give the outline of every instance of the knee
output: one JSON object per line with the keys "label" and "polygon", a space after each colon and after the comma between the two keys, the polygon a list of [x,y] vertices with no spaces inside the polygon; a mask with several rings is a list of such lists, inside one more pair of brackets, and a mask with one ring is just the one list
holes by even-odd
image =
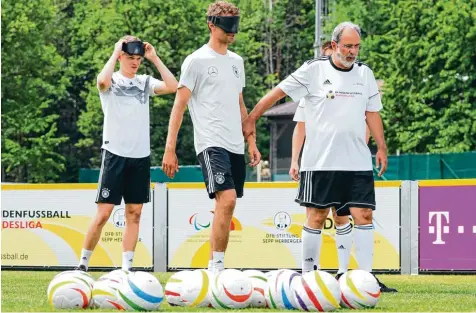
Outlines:
{"label": "knee", "polygon": [[231,213],[232,214],[234,209],[236,205],[236,194],[232,193],[226,193],[222,195],[219,200],[221,202],[221,206],[225,208],[227,213]]}
{"label": "knee", "polygon": [[142,204],[141,206],[133,206],[129,208],[128,209],[126,213],[126,223],[128,223],[139,224],[141,215]]}
{"label": "knee", "polygon": [[328,214],[328,210],[316,209],[312,208],[308,208],[307,211],[307,223],[309,227],[317,229],[321,229],[323,228]]}
{"label": "knee", "polygon": [[349,223],[349,217],[347,216],[339,216],[334,213],[335,214],[334,217],[335,225],[337,226],[341,226],[345,225]]}
{"label": "knee", "polygon": [[372,213],[373,213],[372,209],[367,208],[365,209],[358,209],[356,215],[355,213],[353,217],[356,225],[362,225],[371,224],[372,222]]}
{"label": "knee", "polygon": [[112,205],[104,204],[100,204],[98,207],[97,213],[95,218],[94,221],[95,226],[98,227],[102,228],[107,222],[108,221],[114,206]]}
{"label": "knee", "polygon": [[95,222],[96,226],[102,228],[107,222],[109,218],[109,214],[105,213],[99,213],[96,217]]}

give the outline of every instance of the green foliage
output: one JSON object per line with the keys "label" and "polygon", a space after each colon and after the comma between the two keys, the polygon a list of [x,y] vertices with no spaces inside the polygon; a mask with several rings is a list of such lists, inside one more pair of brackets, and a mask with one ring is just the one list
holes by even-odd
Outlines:
{"label": "green foliage", "polygon": [[360,57],[373,68],[376,77],[385,81],[383,98],[384,108],[382,113],[386,130],[387,143],[390,152],[394,153],[398,150],[404,153],[449,152],[462,152],[476,149],[476,54],[476,27],[475,23],[476,11],[475,2],[461,0],[447,1],[424,0],[420,1],[404,0],[348,1],[338,1],[333,21],[325,27],[329,33],[338,22],[350,20],[361,25],[363,32],[363,46]]}
{"label": "green foliage", "polygon": [[58,151],[58,146],[68,138],[57,134],[57,122],[58,118],[56,102],[64,96],[70,79],[64,75],[63,67],[66,61],[57,51],[54,40],[58,32],[58,11],[51,0],[33,1],[19,0],[17,1],[4,1],[2,7],[2,43],[3,79],[1,88],[2,92],[2,179],[20,182],[47,182],[56,180],[64,169],[65,158]]}

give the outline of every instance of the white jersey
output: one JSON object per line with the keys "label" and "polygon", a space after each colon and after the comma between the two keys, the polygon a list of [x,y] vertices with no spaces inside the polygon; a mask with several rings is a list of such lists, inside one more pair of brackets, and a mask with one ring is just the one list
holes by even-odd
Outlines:
{"label": "white jersey", "polygon": [[149,106],[149,96],[155,95],[154,88],[162,82],[148,75],[136,75],[131,79],[124,76],[118,71],[112,74],[111,87],[105,91],[100,93],[100,99],[104,116],[103,139],[102,148],[118,156],[133,158],[142,158],[150,155],[150,129]]}
{"label": "white jersey", "polygon": [[304,99],[301,99],[299,102],[294,115],[293,120],[293,121],[298,122],[305,122],[304,109]]}
{"label": "white jersey", "polygon": [[304,118],[306,133],[306,137],[301,164],[301,171],[365,171],[372,170],[372,163],[371,154],[366,142],[365,111],[376,112],[382,110],[382,105],[378,88],[372,70],[366,65],[360,62],[354,64],[352,68],[347,70],[336,67],[331,58],[326,57],[305,62],[302,66],[278,85],[281,89],[295,101],[304,100]]}
{"label": "white jersey", "polygon": [[204,45],[187,57],[182,65],[179,87],[187,87],[192,93],[188,105],[194,127],[194,141],[197,154],[210,147],[220,147],[237,154],[244,154],[244,138],[242,132],[242,124],[239,97],[245,85],[245,76],[243,59],[235,53],[227,51],[226,55],[221,55],[208,46]]}

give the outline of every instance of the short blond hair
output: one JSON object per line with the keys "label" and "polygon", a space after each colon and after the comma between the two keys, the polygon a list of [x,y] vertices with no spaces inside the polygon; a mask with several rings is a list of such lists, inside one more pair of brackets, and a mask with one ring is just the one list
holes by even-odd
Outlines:
{"label": "short blond hair", "polygon": [[208,8],[207,15],[208,16],[239,16],[240,14],[240,10],[234,5],[225,1],[217,1],[217,2],[210,4]]}
{"label": "short blond hair", "polygon": [[136,41],[141,41],[138,37],[131,35],[126,35],[121,38],[121,39],[125,41],[126,43]]}

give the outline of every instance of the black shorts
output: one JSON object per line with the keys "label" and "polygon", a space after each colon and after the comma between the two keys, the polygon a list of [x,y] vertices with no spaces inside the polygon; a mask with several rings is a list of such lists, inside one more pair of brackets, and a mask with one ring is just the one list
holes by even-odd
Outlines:
{"label": "black shorts", "polygon": [[150,156],[142,158],[129,158],[116,155],[106,150],[103,150],[99,181],[98,191],[96,199],[96,203],[107,203],[120,205],[123,197],[125,203],[138,204],[146,203],[150,202]]}
{"label": "black shorts", "polygon": [[210,147],[201,152],[198,157],[204,179],[210,199],[214,199],[216,191],[223,191],[235,188],[238,199],[243,196],[244,185],[246,177],[246,171],[245,158],[243,154],[238,154],[232,153],[225,149],[220,147]]}
{"label": "black shorts", "polygon": [[334,207],[338,216],[345,216],[350,215],[350,207],[365,208],[370,208],[375,210],[375,192],[373,171],[305,171],[301,173],[298,196],[295,201],[302,206],[324,209],[330,207]]}

